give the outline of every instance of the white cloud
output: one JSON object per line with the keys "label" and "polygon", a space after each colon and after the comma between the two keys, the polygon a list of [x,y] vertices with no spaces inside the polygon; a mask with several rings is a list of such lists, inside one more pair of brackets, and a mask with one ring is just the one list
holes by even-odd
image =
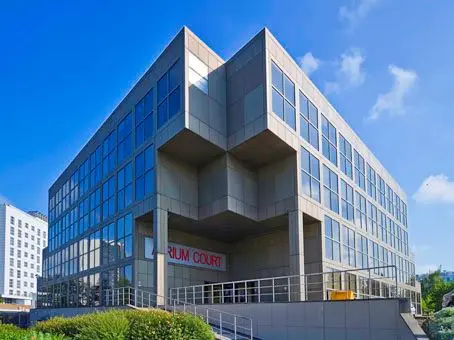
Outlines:
{"label": "white cloud", "polygon": [[355,28],[361,20],[365,18],[370,11],[379,3],[379,0],[357,0],[352,2],[351,6],[344,6],[340,7],[339,12],[339,20],[347,22],[350,28],[351,29]]}
{"label": "white cloud", "polygon": [[432,175],[426,178],[422,183],[416,192],[412,197],[419,203],[441,203],[454,204],[454,181],[450,181],[448,177],[443,174],[439,174],[437,175]]}
{"label": "white cloud", "polygon": [[361,50],[357,48],[352,48],[346,53],[342,54],[341,57],[340,68],[339,72],[345,79],[348,85],[353,86],[359,86],[364,82],[365,78],[365,74],[362,68],[362,66],[365,60]]}
{"label": "white cloud", "polygon": [[329,81],[325,82],[325,88],[324,90],[326,94],[333,93],[339,93],[343,89],[360,86],[365,80],[365,72],[363,66],[366,59],[362,50],[361,49],[352,47],[340,56],[340,59],[334,63],[337,68],[335,81]]}
{"label": "white cloud", "polygon": [[388,92],[379,95],[375,104],[370,111],[369,119],[375,120],[379,118],[383,113],[387,113],[392,116],[405,114],[406,110],[405,104],[404,102],[405,98],[415,86],[418,79],[418,76],[416,72],[412,70],[407,70],[393,65],[389,65],[388,68],[389,73],[394,77],[394,82],[391,88]]}
{"label": "white cloud", "polygon": [[311,52],[307,52],[304,56],[300,58],[300,66],[303,70],[308,76],[315,71],[320,67],[321,61],[320,59],[315,58]]}
{"label": "white cloud", "polygon": [[324,91],[325,94],[338,93],[340,92],[340,87],[339,83],[330,81],[326,81],[328,82],[325,82]]}
{"label": "white cloud", "polygon": [[417,274],[425,274],[429,273],[434,272],[439,269],[439,266],[434,264],[426,264],[422,265],[416,264],[416,266],[415,270]]}

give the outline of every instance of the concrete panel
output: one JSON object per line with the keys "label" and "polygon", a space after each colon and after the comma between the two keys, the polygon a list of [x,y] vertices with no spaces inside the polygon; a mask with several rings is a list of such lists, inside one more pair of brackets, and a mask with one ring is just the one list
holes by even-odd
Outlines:
{"label": "concrete panel", "polygon": [[342,328],[346,328],[346,303],[341,301],[338,302],[324,305],[324,309],[325,327]]}

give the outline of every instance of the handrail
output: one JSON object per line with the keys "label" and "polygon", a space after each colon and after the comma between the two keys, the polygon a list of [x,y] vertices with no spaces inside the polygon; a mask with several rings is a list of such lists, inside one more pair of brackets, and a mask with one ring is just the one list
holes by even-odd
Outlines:
{"label": "handrail", "polygon": [[373,267],[297,275],[272,277],[223,282],[174,288],[170,288],[170,297],[195,304],[237,303],[260,302],[288,302],[315,299],[320,300],[329,299],[331,291],[342,289],[352,290],[357,298],[390,298],[399,296],[397,276],[397,266],[392,265]]}
{"label": "handrail", "polygon": [[159,308],[173,312],[187,312],[200,317],[212,326],[213,330],[223,336],[230,336],[236,339],[253,339],[252,319],[242,316],[207,307],[178,300],[170,297],[166,298],[155,293],[141,289],[127,286],[128,287],[120,287],[109,289],[103,291],[106,306],[128,306],[138,308]]}

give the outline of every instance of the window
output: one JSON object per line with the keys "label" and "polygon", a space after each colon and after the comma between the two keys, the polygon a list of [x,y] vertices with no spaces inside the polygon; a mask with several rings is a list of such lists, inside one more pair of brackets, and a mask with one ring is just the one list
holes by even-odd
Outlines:
{"label": "window", "polygon": [[377,214],[377,210],[376,206],[372,203],[368,201],[367,202],[367,212],[368,224],[367,228],[370,233],[375,236],[378,237],[378,229],[377,218],[378,218]]}
{"label": "window", "polygon": [[117,180],[118,188],[118,211],[124,210],[126,208],[132,203],[132,167],[131,163],[129,163],[119,171]]}
{"label": "window", "polygon": [[89,239],[89,254],[88,258],[89,264],[88,263],[89,268],[94,268],[99,266],[101,261],[101,255],[100,251],[101,241],[101,231],[97,231],[95,232],[90,234]]}
{"label": "window", "polygon": [[10,246],[14,246],[14,237],[10,237]]}
{"label": "window", "polygon": [[[32,225],[31,228],[32,231],[35,231],[35,226]],[[26,225],[27,225],[27,224],[26,223]]]}
{"label": "window", "polygon": [[195,86],[204,93],[208,95],[208,75],[209,71],[208,66],[204,64],[201,60],[191,53],[189,53],[189,83]]}
{"label": "window", "polygon": [[322,123],[322,151],[323,155],[335,165],[337,166],[337,132],[335,127],[322,115],[321,117]]}
{"label": "window", "polygon": [[354,209],[353,192],[353,188],[343,180],[341,180],[341,205],[342,217],[352,222],[354,221]]}
{"label": "window", "polygon": [[[18,270],[17,269],[16,278],[20,279],[21,277],[21,272],[22,271]],[[20,281],[17,281],[17,284],[20,285]]]}
{"label": "window", "polygon": [[386,216],[382,211],[378,210],[378,235],[376,235],[382,242],[386,243],[388,242],[388,238],[386,220]]}
{"label": "window", "polygon": [[355,149],[354,152],[354,156],[355,176],[355,181],[356,185],[365,191],[365,164],[364,159]]}
{"label": "window", "polygon": [[9,271],[9,276],[12,277],[14,276],[14,271],[11,267]]}
{"label": "window", "polygon": [[319,149],[319,144],[318,121],[318,110],[306,96],[299,91],[300,107],[300,133],[301,137],[311,144],[314,148]]}
{"label": "window", "polygon": [[22,245],[22,241],[20,239],[17,241],[17,245],[20,249]]}
{"label": "window", "polygon": [[[370,241],[372,250],[371,259],[371,266],[374,267],[378,267],[380,266],[379,253],[379,247],[377,243],[372,241]],[[379,269],[374,269],[374,273],[378,274],[379,273]]]}
{"label": "window", "polygon": [[10,248],[10,256],[14,256],[14,248]]}
{"label": "window", "polygon": [[86,193],[88,192],[89,188],[90,168],[89,163],[90,165],[90,158],[88,158],[79,168],[79,190],[80,196],[82,196]]}
{"label": "window", "polygon": [[119,165],[123,161],[128,158],[131,153],[132,149],[132,139],[131,135],[132,127],[132,115],[130,112],[119,124],[117,130],[118,146],[117,153],[118,157],[117,157]]}
{"label": "window", "polygon": [[12,258],[9,259],[10,266],[14,266],[14,259]]}
{"label": "window", "polygon": [[140,200],[154,192],[154,146],[152,145],[138,155],[135,160],[135,190],[136,200]]}
{"label": "window", "polygon": [[350,143],[340,134],[339,133],[340,164],[340,168],[342,172],[350,178],[353,179],[352,160],[352,148]]}
{"label": "window", "polygon": [[[18,227],[21,228],[22,228],[22,220],[18,219]],[[28,224],[27,225],[28,227]]]}
{"label": "window", "polygon": [[17,260],[17,268],[21,268],[21,260]]}
{"label": "window", "polygon": [[21,251],[19,248],[17,251],[17,257],[20,258],[21,258]]}
{"label": "window", "polygon": [[112,131],[105,139],[102,146],[103,160],[102,162],[103,166],[103,177],[105,177],[116,168],[116,153],[115,155],[116,138],[115,131]]}
{"label": "window", "polygon": [[91,170],[90,175],[90,187],[93,188],[98,184],[100,183],[102,175],[102,147],[100,146],[91,154],[90,159]]}
{"label": "window", "polygon": [[394,215],[393,207],[394,208],[393,202],[394,194],[391,188],[386,183],[386,208],[388,212],[392,215]]}
{"label": "window", "polygon": [[148,139],[153,135],[153,90],[150,90],[135,106],[135,113],[136,135],[135,134],[136,141],[136,148],[140,146]]}
{"label": "window", "polygon": [[301,148],[301,156],[302,180],[303,190],[304,194],[320,203],[320,169],[319,160],[304,148]]}
{"label": "window", "polygon": [[119,258],[126,258],[132,256],[132,216],[133,215],[129,214],[117,220],[117,240],[116,244],[118,245],[119,249]]}
{"label": "window", "polygon": [[102,230],[102,241],[103,239],[102,246],[102,264],[106,264],[115,262],[118,256],[117,252],[116,237],[116,223],[111,223],[111,224],[104,226]]}
{"label": "window", "polygon": [[356,238],[357,261],[357,267],[362,268],[367,268],[368,266],[368,239],[364,236],[361,235],[357,233]]}
{"label": "window", "polygon": [[272,66],[272,106],[273,112],[289,125],[293,130],[296,130],[295,103],[295,86],[293,82],[287,77],[277,65],[273,61]]}
{"label": "window", "polygon": [[113,176],[103,184],[103,193],[102,191],[103,199],[103,207],[102,212],[103,220],[107,219],[109,217],[114,215],[115,211],[115,176]]}
{"label": "window", "polygon": [[366,217],[366,199],[360,194],[356,191],[355,194],[355,202],[356,208],[355,223],[357,227],[362,229],[367,230]]}
{"label": "window", "polygon": [[377,178],[378,194],[377,192],[378,197],[378,201],[380,205],[384,208],[386,208],[385,193],[385,183],[383,179],[378,175],[377,174]]}
{"label": "window", "polygon": [[[13,279],[9,279],[9,287],[12,288],[13,288],[14,283]],[[13,294],[11,292],[10,290],[10,294]]]}
{"label": "window", "polygon": [[343,226],[343,240],[342,238],[343,246],[343,252],[342,261],[343,263],[354,267],[356,266],[355,255],[355,234],[353,230],[345,226]]}
{"label": "window", "polygon": [[15,228],[11,226],[10,229],[10,234],[14,236],[15,234]]}
{"label": "window", "polygon": [[167,121],[176,115],[181,112],[181,91],[182,69],[181,63],[179,59],[158,81],[157,86],[157,100],[158,104],[157,117],[157,129],[161,128]]}
{"label": "window", "polygon": [[96,226],[96,225],[100,223],[101,219],[101,210],[100,206],[101,202],[101,192],[99,187],[98,189],[91,193],[90,196],[90,227]]}
{"label": "window", "polygon": [[340,230],[339,223],[327,216],[325,216],[325,258],[336,261],[340,261]]}
{"label": "window", "polygon": [[87,198],[79,202],[79,233],[82,233],[89,228],[89,199],[87,196]]}
{"label": "window", "polygon": [[15,223],[15,217],[11,216],[10,217],[10,224],[14,225]]}
{"label": "window", "polygon": [[377,192],[376,185],[376,174],[372,167],[367,163],[366,167],[367,173],[367,192],[370,197],[371,197],[375,200],[377,199],[376,190]]}
{"label": "window", "polygon": [[323,172],[324,194],[324,206],[337,213],[339,213],[339,209],[338,186],[338,178],[336,174],[332,171],[325,165],[323,167]]}

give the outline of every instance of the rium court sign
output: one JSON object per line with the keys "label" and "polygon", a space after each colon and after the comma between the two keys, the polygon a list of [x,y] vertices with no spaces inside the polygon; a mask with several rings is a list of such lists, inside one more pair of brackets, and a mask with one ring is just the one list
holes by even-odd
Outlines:
{"label": "rium court sign", "polygon": [[[220,271],[226,271],[226,265],[227,259],[226,255],[196,248],[173,243],[169,243],[168,248],[168,263],[177,264]],[[145,258],[150,259],[154,259],[154,245],[153,238],[145,237]]]}

